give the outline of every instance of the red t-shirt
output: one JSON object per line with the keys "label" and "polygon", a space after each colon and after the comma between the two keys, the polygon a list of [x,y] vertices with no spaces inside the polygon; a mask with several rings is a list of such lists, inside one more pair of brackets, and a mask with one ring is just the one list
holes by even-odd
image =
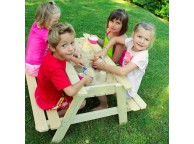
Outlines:
{"label": "red t-shirt", "polygon": [[[56,106],[57,103],[62,96],[64,96],[64,93],[63,89],[71,85],[65,70],[66,68],[66,60],[62,61],[52,56],[52,52],[48,52],[41,64],[38,75],[38,84],[35,93],[35,98],[37,103],[39,107],[45,110],[51,109]],[[65,95],[67,98],[68,96]]]}

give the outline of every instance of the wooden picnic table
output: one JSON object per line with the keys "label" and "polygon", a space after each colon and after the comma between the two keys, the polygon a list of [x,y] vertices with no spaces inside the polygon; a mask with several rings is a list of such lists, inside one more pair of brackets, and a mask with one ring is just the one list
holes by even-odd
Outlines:
{"label": "wooden picnic table", "polygon": [[[48,131],[49,129],[53,130],[57,129],[57,130],[51,142],[60,142],[65,135],[71,124],[92,120],[109,116],[118,114],[119,120],[119,124],[127,123],[127,111],[135,111],[146,108],[146,104],[139,95],[126,101],[126,90],[132,87],[127,77],[113,74],[113,75],[117,82],[112,84],[106,84],[98,85],[83,87],[74,97],[64,117],[60,119],[56,110],[49,110],[45,111],[39,108],[35,101],[34,94],[35,89],[37,84],[35,78],[26,73],[26,77],[28,85],[29,92],[33,113],[35,124],[36,130],[40,132]],[[111,94],[115,94],[117,101],[117,106],[101,110],[78,114],[77,113],[84,99],[97,96],[109,95]],[[66,68],[66,72],[72,84],[76,83],[80,80],[74,67],[71,62],[67,62]],[[92,44],[88,42],[87,38],[81,37],[83,38],[76,38],[75,40],[76,44],[81,43],[79,42],[84,42],[84,46],[92,49],[95,53],[101,50],[101,47],[97,44]],[[104,59],[105,62],[112,65],[115,65],[113,61],[107,56]]]}

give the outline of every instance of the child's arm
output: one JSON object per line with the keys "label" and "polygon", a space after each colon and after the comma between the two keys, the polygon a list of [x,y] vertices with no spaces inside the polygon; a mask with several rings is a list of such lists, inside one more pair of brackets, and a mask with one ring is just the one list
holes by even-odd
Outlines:
{"label": "child's arm", "polygon": [[70,60],[71,61],[75,63],[77,65],[81,66],[85,66],[84,61],[83,63],[82,59],[77,58],[73,56]]}
{"label": "child's arm", "polygon": [[95,56],[100,57],[100,56],[103,57],[105,56],[109,48],[116,44],[117,43],[123,45],[125,44],[126,35],[121,35],[123,36],[115,37],[111,38],[107,45],[100,51],[98,53],[97,52]]}
{"label": "child's arm", "polygon": [[102,70],[110,72],[116,74],[125,76],[130,72],[137,68],[138,67],[135,63],[131,62],[130,62],[124,67],[120,67],[107,64],[103,62],[94,62],[93,65],[93,67],[99,70]]}
{"label": "child's arm", "polygon": [[120,44],[116,44],[114,51],[114,53],[112,57],[112,61],[117,64],[118,63],[119,63],[120,58],[122,54],[125,49],[125,46]]}
{"label": "child's arm", "polygon": [[98,36],[98,40],[97,42],[101,47],[103,45],[104,41],[100,38]]}
{"label": "child's arm", "polygon": [[109,48],[118,43],[118,44],[125,45],[125,39],[127,38],[126,35],[121,35],[123,36],[115,37],[111,38],[107,45],[103,48],[107,50],[109,49]]}
{"label": "child's arm", "polygon": [[83,86],[88,84],[91,83],[92,79],[92,78],[86,75],[87,76],[85,76],[78,82],[70,86],[63,89],[64,92],[69,96],[74,96]]}

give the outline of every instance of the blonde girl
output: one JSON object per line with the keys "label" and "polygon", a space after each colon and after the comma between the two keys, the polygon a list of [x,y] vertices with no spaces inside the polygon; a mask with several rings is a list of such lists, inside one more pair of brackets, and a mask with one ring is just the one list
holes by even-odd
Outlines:
{"label": "blonde girl", "polygon": [[[97,69],[107,71],[116,74],[120,75],[127,76],[132,85],[132,88],[127,90],[126,97],[127,98],[135,97],[136,96],[143,77],[145,73],[146,68],[148,64],[148,50],[152,45],[154,40],[155,30],[154,26],[151,24],[146,22],[137,23],[133,30],[132,37],[124,39],[120,37],[115,37],[110,40],[110,41],[103,50],[97,53],[96,56],[99,56],[104,57],[111,46],[115,44],[116,43],[124,44],[127,48],[127,50],[125,54],[124,53],[124,58],[122,63],[122,67],[110,65],[103,62],[95,62],[93,63],[93,67]],[[95,110],[101,109],[107,107],[107,99],[105,96],[98,100],[100,100],[100,104]]]}
{"label": "blonde girl", "polygon": [[43,58],[47,52],[48,48],[48,44],[47,40],[48,32],[49,28],[54,24],[58,23],[61,13],[60,8],[53,2],[47,2],[38,6],[35,16],[35,22],[33,23],[29,33],[27,44],[27,49],[25,59],[25,64],[26,72],[32,75],[33,76],[37,76],[39,68]]}

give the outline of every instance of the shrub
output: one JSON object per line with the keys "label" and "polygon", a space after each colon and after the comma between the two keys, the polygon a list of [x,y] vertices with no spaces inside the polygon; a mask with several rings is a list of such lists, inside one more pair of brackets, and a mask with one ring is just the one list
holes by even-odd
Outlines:
{"label": "shrub", "polygon": [[148,10],[157,16],[158,16],[165,19],[169,20],[169,0],[129,0],[130,2],[135,4],[139,6]]}

